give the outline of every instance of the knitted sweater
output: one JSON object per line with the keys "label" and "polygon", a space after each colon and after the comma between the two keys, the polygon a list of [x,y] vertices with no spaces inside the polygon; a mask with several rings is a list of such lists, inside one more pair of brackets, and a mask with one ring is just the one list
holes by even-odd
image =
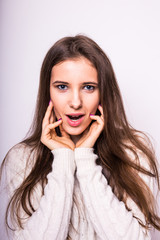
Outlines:
{"label": "knitted sweater", "polygon": [[[0,197],[2,202],[0,212],[1,223],[0,238],[2,240],[66,240],[68,235],[74,240],[145,240],[151,239],[150,235],[139,223],[135,217],[140,218],[144,223],[144,216],[134,202],[129,197],[127,200],[127,205],[131,211],[127,210],[124,203],[117,199],[102,172],[102,168],[95,163],[97,157],[92,148],[77,148],[73,151],[67,148],[62,148],[53,150],[54,160],[52,164],[52,170],[47,177],[48,181],[45,187],[43,196],[40,182],[36,185],[32,194],[32,203],[36,211],[29,218],[21,208],[21,217],[23,217],[23,229],[19,228],[15,231],[8,230],[9,238],[5,233],[5,229],[3,221],[8,201],[15,191],[30,172],[34,164],[34,153],[32,153],[28,162],[26,160],[29,153],[29,148],[22,145],[18,145],[11,150],[7,156],[6,162],[3,170]],[[152,178],[141,174],[141,176],[152,191],[153,186],[153,182]],[[145,159],[141,159],[142,165],[145,166]]]}

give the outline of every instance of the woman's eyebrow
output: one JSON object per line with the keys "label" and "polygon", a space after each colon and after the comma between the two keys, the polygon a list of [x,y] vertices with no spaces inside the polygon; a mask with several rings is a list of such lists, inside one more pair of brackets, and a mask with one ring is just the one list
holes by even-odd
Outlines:
{"label": "woman's eyebrow", "polygon": [[58,80],[51,83],[56,84],[65,84],[69,85],[69,83],[64,81],[58,81]]}
{"label": "woman's eyebrow", "polygon": [[[60,81],[58,80],[51,83],[54,84],[64,84],[69,85],[69,83],[64,81]],[[98,86],[98,83],[90,81],[91,82],[84,82],[81,84],[85,85],[89,84],[88,85],[90,84]]]}
{"label": "woman's eyebrow", "polygon": [[89,85],[90,84],[98,86],[98,83],[94,82],[90,82],[92,81],[88,82],[84,82],[82,83],[86,85],[87,83]]}

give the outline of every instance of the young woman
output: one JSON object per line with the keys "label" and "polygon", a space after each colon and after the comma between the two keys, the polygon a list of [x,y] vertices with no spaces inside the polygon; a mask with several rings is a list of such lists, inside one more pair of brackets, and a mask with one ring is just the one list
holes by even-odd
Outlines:
{"label": "young woman", "polygon": [[[29,137],[11,149],[6,156],[1,169],[1,199],[6,202],[7,207],[3,209],[1,214],[6,216],[6,223],[9,239],[30,240],[36,239],[40,240],[89,239],[117,240],[121,239],[128,240],[143,240],[151,239],[149,230],[152,226],[160,231],[160,219],[156,213],[153,191],[154,181],[159,185],[158,172],[154,153],[148,140],[144,135],[130,126],[127,121],[118,85],[110,61],[100,47],[92,40],[85,36],[80,35],[73,37],[67,37],[57,41],[48,52],[42,65],[40,79],[40,83],[35,116]],[[5,227],[1,228],[1,235],[5,231]]]}

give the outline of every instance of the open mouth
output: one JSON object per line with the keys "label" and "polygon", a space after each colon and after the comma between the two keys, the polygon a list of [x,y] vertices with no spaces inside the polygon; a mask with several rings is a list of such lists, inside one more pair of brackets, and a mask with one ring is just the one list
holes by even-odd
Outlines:
{"label": "open mouth", "polygon": [[67,117],[68,124],[73,127],[77,127],[78,126],[83,122],[84,118],[84,114],[69,114],[71,115],[66,115]]}
{"label": "open mouth", "polygon": [[67,115],[70,120],[75,121],[79,120],[80,118],[84,116],[85,115]]}

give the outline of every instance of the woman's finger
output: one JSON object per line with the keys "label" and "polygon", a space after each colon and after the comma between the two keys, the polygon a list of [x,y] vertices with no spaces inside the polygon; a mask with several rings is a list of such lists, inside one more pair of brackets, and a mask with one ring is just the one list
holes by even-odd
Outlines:
{"label": "woman's finger", "polygon": [[47,129],[48,128],[51,130],[55,129],[57,127],[62,123],[62,119],[59,119],[59,120],[53,123],[47,125]]}
{"label": "woman's finger", "polygon": [[99,105],[98,108],[101,114],[101,116],[100,116],[102,119],[103,121],[104,119],[103,109],[101,105]]}
{"label": "woman's finger", "polygon": [[103,120],[100,116],[96,115],[90,115],[90,118],[93,120],[97,121],[98,124],[103,124]]}
{"label": "woman's finger", "polygon": [[47,124],[49,124],[49,121],[51,116],[53,105],[52,101],[51,100],[47,108],[46,112],[44,116],[42,125],[42,129],[44,129]]}
{"label": "woman's finger", "polygon": [[54,105],[52,109],[53,117],[53,122],[57,121],[56,114],[55,116]]}
{"label": "woman's finger", "polygon": [[62,125],[60,125],[59,128],[62,136],[68,138],[69,138],[69,136],[64,129]]}
{"label": "woman's finger", "polygon": [[55,120],[54,119],[53,112],[52,110],[49,122],[50,124],[54,122]]}
{"label": "woman's finger", "polygon": [[[99,116],[95,115],[93,115],[89,117],[92,118],[90,119],[97,121],[91,124],[93,125],[91,125],[92,133],[94,131],[94,133],[95,135],[97,131],[98,135],[99,135],[101,131],[102,131],[104,127],[104,123],[103,119]],[[92,130],[94,129],[96,130]]]}
{"label": "woman's finger", "polygon": [[56,122],[51,124],[46,125],[42,132],[42,136],[44,137],[49,134],[51,135],[51,130],[53,134],[54,132],[56,127],[58,127],[62,122],[62,120],[60,120]]}

